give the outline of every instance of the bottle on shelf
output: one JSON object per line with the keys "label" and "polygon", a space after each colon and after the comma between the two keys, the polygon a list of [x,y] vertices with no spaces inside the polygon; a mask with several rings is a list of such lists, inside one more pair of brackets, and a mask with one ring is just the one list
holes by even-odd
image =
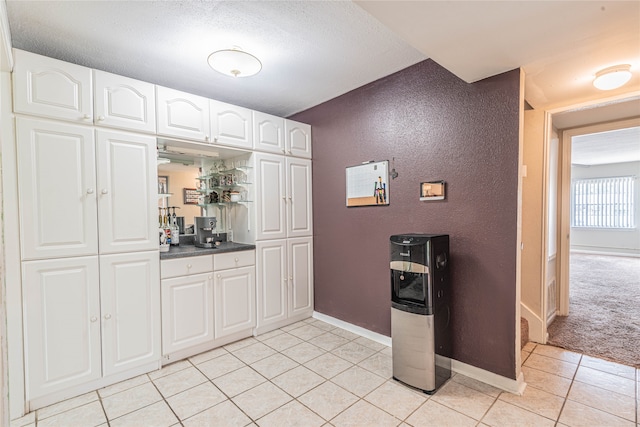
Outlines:
{"label": "bottle on shelf", "polygon": [[176,206],[168,208],[173,210],[171,217],[171,223],[170,228],[171,240],[170,244],[174,246],[178,246],[179,244],[179,228],[177,224],[177,222],[175,210],[176,208],[180,209],[180,207],[174,207]]}

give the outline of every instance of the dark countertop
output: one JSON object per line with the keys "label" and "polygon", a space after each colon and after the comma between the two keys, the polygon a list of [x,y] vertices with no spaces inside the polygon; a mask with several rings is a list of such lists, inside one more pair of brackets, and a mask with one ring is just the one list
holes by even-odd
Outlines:
{"label": "dark countertop", "polygon": [[255,249],[255,245],[230,242],[222,242],[220,245],[214,248],[199,248],[194,245],[185,244],[181,244],[177,246],[171,246],[169,252],[160,252],[160,260],[207,255],[219,253],[242,251]]}

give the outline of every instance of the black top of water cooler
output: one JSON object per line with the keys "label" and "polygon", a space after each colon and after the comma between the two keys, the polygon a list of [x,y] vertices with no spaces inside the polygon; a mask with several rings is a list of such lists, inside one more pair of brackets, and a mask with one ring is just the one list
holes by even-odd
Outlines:
{"label": "black top of water cooler", "polygon": [[408,246],[423,245],[428,241],[436,237],[443,237],[448,235],[436,234],[427,234],[410,233],[404,234],[394,235],[390,236],[390,241],[395,244]]}

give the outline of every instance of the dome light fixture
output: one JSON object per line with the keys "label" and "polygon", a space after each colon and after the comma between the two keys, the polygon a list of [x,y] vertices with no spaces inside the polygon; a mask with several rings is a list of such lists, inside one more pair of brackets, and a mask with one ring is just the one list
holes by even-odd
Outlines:
{"label": "dome light fixture", "polygon": [[215,51],[208,58],[209,65],[216,71],[229,76],[236,77],[248,77],[256,74],[262,69],[262,64],[258,58],[244,51],[238,47],[232,47],[234,48]]}
{"label": "dome light fixture", "polygon": [[623,64],[606,68],[597,72],[593,84],[597,89],[604,90],[611,90],[616,89],[624,85],[631,79],[632,75],[630,70],[631,66],[628,64]]}

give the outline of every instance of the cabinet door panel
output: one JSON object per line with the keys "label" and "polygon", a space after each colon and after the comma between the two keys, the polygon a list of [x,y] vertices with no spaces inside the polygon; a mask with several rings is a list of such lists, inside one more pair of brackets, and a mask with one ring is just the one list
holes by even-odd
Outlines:
{"label": "cabinet door panel", "polygon": [[257,172],[257,188],[256,192],[257,212],[257,226],[256,239],[259,240],[286,238],[285,203],[285,164],[284,157],[270,154],[262,154],[256,153],[255,157]]}
{"label": "cabinet door panel", "polygon": [[300,238],[288,239],[287,244],[287,251],[289,258],[289,285],[291,288],[291,297],[289,305],[289,316],[294,316],[303,313],[312,313],[313,309],[313,245],[312,238]]}
{"label": "cabinet door panel", "polygon": [[235,269],[221,271],[216,273],[215,292],[215,319],[214,326],[216,339],[249,329],[255,327],[255,271],[254,267],[243,267]]}
{"label": "cabinet door panel", "polygon": [[253,138],[252,117],[251,110],[237,106],[217,101],[210,100],[211,124],[211,135],[214,141],[218,144],[250,149],[253,147]]}
{"label": "cabinet door panel", "polygon": [[260,327],[283,320],[287,318],[287,302],[288,300],[286,256],[286,240],[276,240],[274,241],[262,241],[256,242],[256,249],[257,257],[256,261],[257,287],[257,326]]}
{"label": "cabinet door panel", "polygon": [[198,96],[163,87],[157,86],[156,89],[157,113],[157,131],[158,135],[172,136],[202,141],[209,141],[210,130],[209,103],[209,99]]}
{"label": "cabinet door panel", "polygon": [[311,126],[307,124],[297,122],[290,120],[285,120],[286,149],[288,155],[292,155],[298,157],[311,158],[312,154],[311,145]]}
{"label": "cabinet door panel", "polygon": [[17,118],[16,121],[17,133],[18,177],[23,260],[97,254],[97,223],[95,157],[95,148],[93,130],[83,126],[22,118]]}
{"label": "cabinet door panel", "polygon": [[213,326],[214,316],[213,282],[211,274],[200,274],[191,276],[162,280],[161,285],[162,291],[162,353],[165,355],[197,345],[214,341],[214,331]]}
{"label": "cabinet door panel", "polygon": [[93,120],[92,85],[92,74],[89,68],[19,50],[14,50],[15,60],[15,66],[13,71],[14,93],[14,111],[17,112],[90,124]]}
{"label": "cabinet door panel", "polygon": [[153,84],[136,80],[97,70],[94,70],[95,98],[95,123],[100,125],[128,129],[155,134],[156,130],[155,93],[155,88]]}
{"label": "cabinet door panel", "polygon": [[312,177],[311,161],[302,159],[291,158],[287,158],[287,237],[293,237],[310,236],[313,234],[312,215],[312,185],[311,181]]}
{"label": "cabinet door panel", "polygon": [[153,250],[158,248],[157,214],[157,174],[155,138],[121,132],[97,131],[98,157],[98,192],[100,253],[108,253]]}
{"label": "cabinet door panel", "polygon": [[279,154],[285,154],[284,131],[284,119],[282,118],[259,112],[254,111],[253,114],[254,136],[254,149]]}
{"label": "cabinet door panel", "polygon": [[23,263],[24,318],[27,395],[27,400],[33,399],[90,381],[101,377],[100,321],[98,262],[97,257],[83,257],[43,261],[32,261]]}
{"label": "cabinet door panel", "polygon": [[103,358],[103,375],[107,376],[160,360],[160,295],[159,258],[157,252],[142,252],[101,256],[100,260]]}

